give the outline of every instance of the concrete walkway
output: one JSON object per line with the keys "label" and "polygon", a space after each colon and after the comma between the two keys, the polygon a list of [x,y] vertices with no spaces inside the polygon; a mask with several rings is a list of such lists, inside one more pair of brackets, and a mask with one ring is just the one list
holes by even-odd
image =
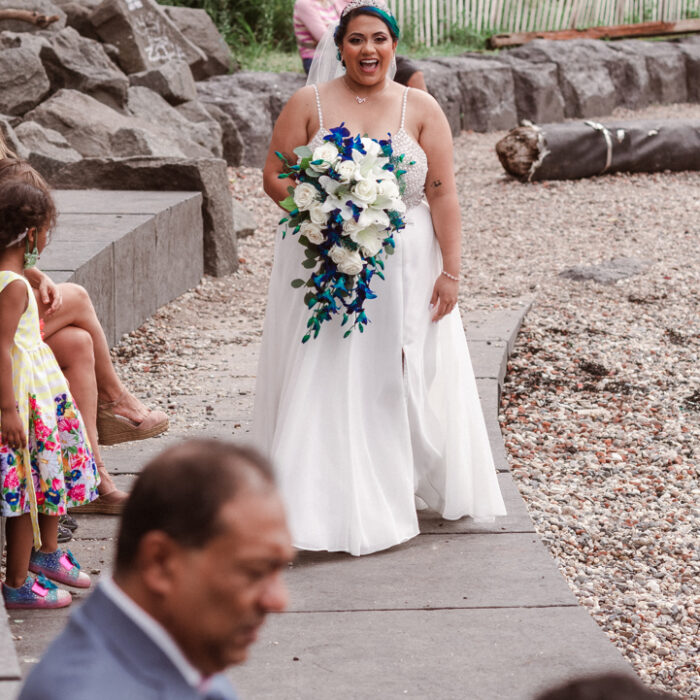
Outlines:
{"label": "concrete walkway", "polygon": [[[286,575],[291,597],[290,610],[269,619],[248,663],[229,672],[243,699],[435,698],[449,700],[530,700],[534,693],[573,676],[613,669],[632,674],[631,668],[574,597],[538,537],[511,476],[497,420],[498,388],[504,377],[508,355],[529,302],[524,300],[520,310],[466,315],[470,349],[508,514],[490,524],[422,518],[420,537],[388,551],[359,559],[342,554],[302,553]],[[10,616],[21,673],[26,674],[64,625],[68,612],[17,612]],[[116,519],[103,516],[81,516],[77,538],[70,546],[86,569],[97,574],[109,569],[117,524]],[[230,402],[236,413],[212,424],[209,434],[230,438],[232,419],[245,425],[249,420],[253,394],[243,403],[237,387],[253,384],[258,348],[251,346],[231,346],[232,366],[242,368],[231,381]],[[119,484],[126,489],[145,460],[184,435],[167,437],[105,449],[105,457]],[[11,697],[17,685],[0,682],[0,698]]]}

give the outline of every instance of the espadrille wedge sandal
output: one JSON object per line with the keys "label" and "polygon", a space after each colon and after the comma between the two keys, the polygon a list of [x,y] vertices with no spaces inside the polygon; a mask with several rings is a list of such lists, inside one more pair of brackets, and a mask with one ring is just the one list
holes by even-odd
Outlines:
{"label": "espadrille wedge sandal", "polygon": [[99,444],[112,445],[130,441],[144,440],[158,435],[166,431],[170,424],[167,416],[164,412],[157,410],[149,410],[147,415],[141,422],[136,422],[125,416],[120,414],[119,407],[127,395],[125,390],[117,400],[110,402],[102,402],[98,403],[97,417],[96,421],[97,425]]}
{"label": "espadrille wedge sandal", "polygon": [[71,513],[79,515],[88,514],[120,515],[128,498],[128,494],[118,489],[105,467],[103,463],[98,463],[97,467],[101,480],[98,486],[99,497],[93,501],[89,503],[69,509]]}

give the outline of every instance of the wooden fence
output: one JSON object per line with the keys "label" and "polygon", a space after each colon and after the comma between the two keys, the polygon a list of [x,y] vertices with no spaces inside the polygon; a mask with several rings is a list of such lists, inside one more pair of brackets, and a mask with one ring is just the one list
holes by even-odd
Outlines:
{"label": "wooden fence", "polygon": [[672,21],[700,18],[700,0],[387,0],[404,34],[423,45],[432,45],[467,32],[480,35],[509,32],[544,31],[658,21]]}

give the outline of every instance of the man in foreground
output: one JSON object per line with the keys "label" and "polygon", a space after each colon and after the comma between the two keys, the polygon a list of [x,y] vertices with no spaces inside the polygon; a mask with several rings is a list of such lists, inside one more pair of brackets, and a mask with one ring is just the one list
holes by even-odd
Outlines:
{"label": "man in foreground", "polygon": [[269,466],[257,453],[218,441],[193,440],[167,450],[146,466],[137,480],[125,508],[120,529],[113,578],[104,577],[95,592],[75,614],[27,680],[19,700],[85,699],[120,700],[126,698],[184,700],[235,700],[235,692],[220,671],[243,660],[267,614],[285,609],[288,596],[280,575],[294,556],[280,498]]}

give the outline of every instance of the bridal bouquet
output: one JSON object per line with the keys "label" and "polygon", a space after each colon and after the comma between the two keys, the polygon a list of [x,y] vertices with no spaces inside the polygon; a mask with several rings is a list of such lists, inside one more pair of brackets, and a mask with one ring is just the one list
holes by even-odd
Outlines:
{"label": "bridal bouquet", "polygon": [[281,153],[276,153],[286,166],[280,178],[294,177],[297,186],[288,188],[289,196],[279,204],[291,214],[281,220],[305,248],[304,268],[311,271],[308,279],[294,279],[291,284],[294,288],[309,287],[304,300],[311,312],[303,342],[318,336],[322,323],[342,312],[342,325],[350,324],[343,337],[348,336],[356,325],[361,333],[369,320],[364,309],[365,301],[376,297],[370,286],[374,274],[384,280],[385,257],[393,252],[395,244],[393,236],[406,225],[400,215],[406,212],[401,196],[403,181],[403,155],[395,156],[390,140],[374,140],[366,137],[352,136],[343,123],[324,137],[324,142],[313,151],[306,145],[293,150],[299,158],[298,164],[290,164]]}

